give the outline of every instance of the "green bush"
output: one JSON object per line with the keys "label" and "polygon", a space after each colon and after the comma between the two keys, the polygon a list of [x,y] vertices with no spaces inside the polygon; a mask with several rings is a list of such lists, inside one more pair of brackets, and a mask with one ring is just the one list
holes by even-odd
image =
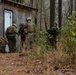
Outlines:
{"label": "green bush", "polygon": [[34,28],[35,32],[34,37],[34,42],[37,47],[40,47],[40,55],[42,55],[49,51],[51,51],[51,47],[48,41],[49,37],[50,39],[50,34],[49,36],[47,32],[46,31],[46,30],[39,31],[37,26],[35,24]]}
{"label": "green bush", "polygon": [[71,57],[72,61],[75,60],[76,56],[76,12],[73,12],[73,14],[70,18],[69,20],[65,21],[64,26],[62,29],[62,34],[63,38],[62,43],[63,51],[69,55]]}

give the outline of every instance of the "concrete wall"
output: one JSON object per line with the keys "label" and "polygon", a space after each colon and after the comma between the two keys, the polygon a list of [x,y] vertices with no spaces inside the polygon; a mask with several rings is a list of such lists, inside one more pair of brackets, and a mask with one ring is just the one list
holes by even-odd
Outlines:
{"label": "concrete wall", "polygon": [[3,36],[3,7],[1,3],[0,6],[0,36]]}
{"label": "concrete wall", "polygon": [[3,36],[3,33],[4,29],[3,31],[4,27],[4,10],[7,9],[12,11],[13,13],[13,19],[12,17],[13,21],[13,23],[14,21],[17,25],[19,29],[19,24],[22,23],[26,23],[26,18],[30,16],[32,19],[32,11],[31,11],[24,9],[23,9],[16,7],[6,4],[0,3],[0,36]]}

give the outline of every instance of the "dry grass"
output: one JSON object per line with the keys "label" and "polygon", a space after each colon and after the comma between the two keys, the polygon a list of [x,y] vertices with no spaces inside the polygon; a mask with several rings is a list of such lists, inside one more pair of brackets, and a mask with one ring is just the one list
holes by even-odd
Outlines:
{"label": "dry grass", "polygon": [[[68,54],[67,56],[64,52],[63,54],[61,43],[57,43],[57,50],[50,51],[44,54],[45,55],[40,55],[40,52],[41,48],[35,45],[33,49],[29,50],[25,50],[23,49],[21,54],[19,53],[20,54],[16,53],[4,54],[0,54],[0,75],[76,75],[76,73],[75,73],[76,71],[73,72],[69,71],[68,72],[64,72],[66,71],[64,70],[67,69],[67,66],[70,66],[69,69],[70,70],[70,68],[76,70],[76,64],[72,65],[73,64],[67,64],[66,66],[66,62],[65,64],[66,61],[67,63],[66,58],[68,58]],[[61,70],[63,69],[64,71]],[[65,67],[64,69],[64,65]]]}

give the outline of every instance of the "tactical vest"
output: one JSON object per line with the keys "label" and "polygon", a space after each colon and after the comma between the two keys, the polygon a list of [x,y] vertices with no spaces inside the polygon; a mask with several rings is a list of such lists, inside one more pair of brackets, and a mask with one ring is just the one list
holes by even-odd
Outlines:
{"label": "tactical vest", "polygon": [[28,32],[33,32],[34,31],[33,27],[33,23],[32,22],[28,22],[30,23],[26,23],[28,24],[27,28]]}
{"label": "tactical vest", "polygon": [[7,28],[6,33],[9,34],[13,34],[14,32],[14,28],[15,27],[11,26]]}

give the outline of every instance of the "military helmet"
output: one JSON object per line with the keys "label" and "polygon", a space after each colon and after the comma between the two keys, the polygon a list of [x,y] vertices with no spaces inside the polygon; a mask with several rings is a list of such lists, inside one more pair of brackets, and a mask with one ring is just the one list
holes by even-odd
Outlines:
{"label": "military helmet", "polygon": [[27,21],[30,20],[31,22],[31,17],[29,17],[28,16]]}
{"label": "military helmet", "polygon": [[55,21],[52,23],[57,25],[57,22]]}
{"label": "military helmet", "polygon": [[13,24],[11,25],[17,27],[17,25],[15,24]]}

